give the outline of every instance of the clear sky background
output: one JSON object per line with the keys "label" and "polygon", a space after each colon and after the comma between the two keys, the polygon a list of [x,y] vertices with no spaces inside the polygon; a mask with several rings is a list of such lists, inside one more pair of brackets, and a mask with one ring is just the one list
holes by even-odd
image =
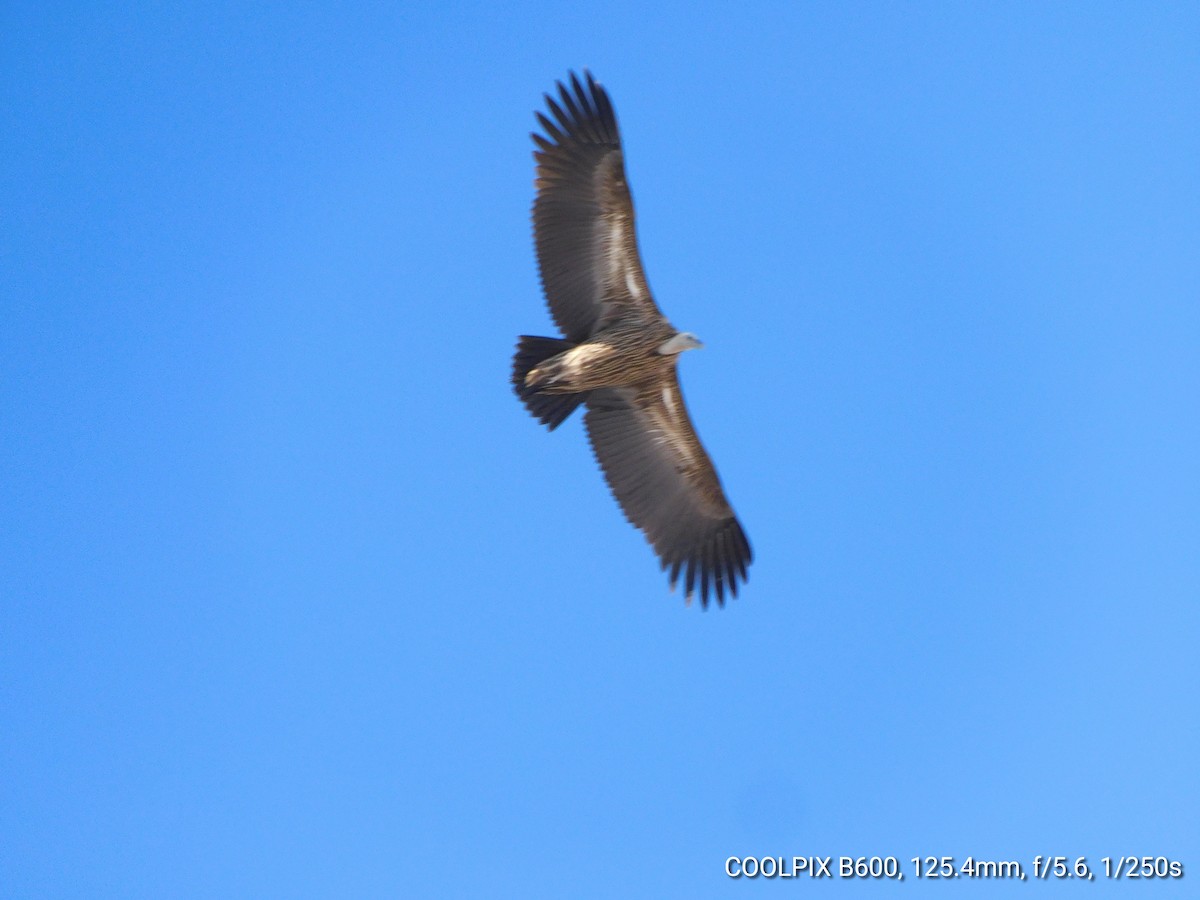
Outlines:
{"label": "clear sky background", "polygon": [[[4,4],[0,19],[0,896],[692,896],[797,888],[830,896],[1017,896],[1028,886],[914,882],[910,856],[994,859],[1162,854],[1189,865],[1183,884],[1156,886],[1154,896],[1186,896],[1200,878],[1200,16],[1196,4],[326,4]],[[554,333],[540,294],[530,234],[533,111],[558,77],[587,65],[611,92],[621,124],[650,284],[671,320],[708,344],[680,363],[688,404],[757,552],[747,589],[725,609],[686,607],[608,494],[577,419],[547,435],[509,393],[509,357],[517,333]],[[732,855],[897,855],[910,875],[902,885],[730,883],[722,865]],[[1088,897],[1132,895],[1125,882],[1091,885]]]}

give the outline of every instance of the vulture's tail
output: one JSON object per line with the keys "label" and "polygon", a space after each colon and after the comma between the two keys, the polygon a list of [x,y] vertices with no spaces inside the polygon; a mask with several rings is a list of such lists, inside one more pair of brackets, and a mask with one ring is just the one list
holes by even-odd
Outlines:
{"label": "vulture's tail", "polygon": [[513,360],[512,384],[515,392],[535,418],[552,430],[564,421],[586,397],[587,393],[541,393],[525,384],[526,375],[542,362],[575,346],[572,342],[560,339],[522,335],[519,340]]}

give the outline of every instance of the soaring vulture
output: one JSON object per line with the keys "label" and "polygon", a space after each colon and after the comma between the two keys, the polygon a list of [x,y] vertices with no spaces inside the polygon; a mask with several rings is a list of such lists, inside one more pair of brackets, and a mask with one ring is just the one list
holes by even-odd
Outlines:
{"label": "soaring vulture", "polygon": [[745,582],[753,551],[688,416],[678,380],[677,365],[680,352],[702,346],[694,334],[677,331],[656,306],[644,274],[635,235],[633,203],[626,180],[616,116],[607,92],[585,70],[583,82],[572,72],[569,87],[558,82],[558,99],[545,95],[550,116],[535,114],[545,135],[534,133],[536,170],[533,228],[543,291],[562,338],[520,336],[514,358],[512,380],[516,393],[536,419],[553,430],[582,402],[587,406],[585,422],[593,452],[619,505],[630,522],[645,533],[669,575],[672,590],[682,575],[688,602],[696,591],[706,608],[711,589],[722,606],[726,590],[736,597],[739,579]]}

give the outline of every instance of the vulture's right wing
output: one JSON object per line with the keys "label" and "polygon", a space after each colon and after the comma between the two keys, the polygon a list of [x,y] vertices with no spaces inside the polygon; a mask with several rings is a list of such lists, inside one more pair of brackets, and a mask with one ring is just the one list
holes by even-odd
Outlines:
{"label": "vulture's right wing", "polygon": [[683,572],[688,600],[698,586],[701,603],[707,605],[710,583],[715,590],[718,602],[723,604],[726,587],[736,597],[738,580],[746,581],[752,549],[723,491],[717,473],[696,434],[683,403],[677,378],[673,372],[667,380],[634,388],[592,390],[587,400],[586,424],[592,448],[613,493],[629,521],[644,532],[666,569],[669,565],[672,588]]}

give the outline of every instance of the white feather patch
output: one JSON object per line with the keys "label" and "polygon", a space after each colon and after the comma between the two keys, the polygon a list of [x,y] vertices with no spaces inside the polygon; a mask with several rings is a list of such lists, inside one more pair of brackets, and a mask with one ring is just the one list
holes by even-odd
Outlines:
{"label": "white feather patch", "polygon": [[672,419],[678,419],[678,410],[672,392],[669,388],[663,388],[662,393],[663,403]]}
{"label": "white feather patch", "polygon": [[679,408],[669,388],[664,388],[662,392],[663,404],[669,419],[665,421],[660,420],[653,429],[653,436],[655,443],[666,448],[678,459],[688,463],[692,462],[692,455],[691,448],[680,432],[683,427],[679,421]]}
{"label": "white feather patch", "polygon": [[643,300],[643,293],[632,273],[630,262],[625,256],[626,236],[625,222],[619,220],[607,222],[608,239],[607,243],[608,285],[617,285],[622,277],[625,288],[631,296],[638,300]]}
{"label": "white feather patch", "polygon": [[593,344],[585,344],[568,351],[565,368],[573,376],[578,376],[590,362],[610,352],[609,347]]}
{"label": "white feather patch", "polygon": [[626,269],[624,272],[624,278],[626,287],[631,296],[638,300],[642,300],[642,295],[630,270]]}

